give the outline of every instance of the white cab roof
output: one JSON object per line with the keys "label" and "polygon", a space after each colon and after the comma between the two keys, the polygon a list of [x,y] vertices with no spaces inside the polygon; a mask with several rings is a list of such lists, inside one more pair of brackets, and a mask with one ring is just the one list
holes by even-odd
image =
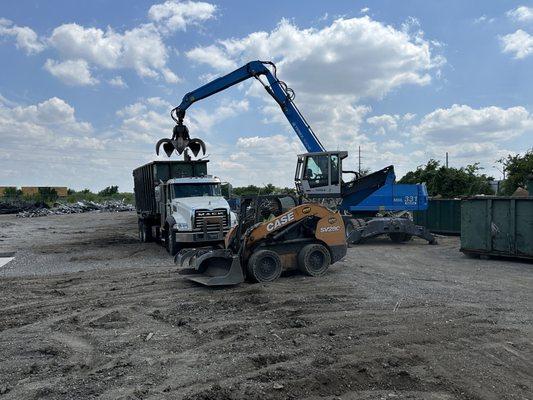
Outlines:
{"label": "white cab roof", "polygon": [[217,184],[221,183],[220,179],[211,175],[204,175],[206,176],[199,177],[195,177],[175,178],[171,179],[166,183],[175,184],[209,184],[209,183],[213,184]]}

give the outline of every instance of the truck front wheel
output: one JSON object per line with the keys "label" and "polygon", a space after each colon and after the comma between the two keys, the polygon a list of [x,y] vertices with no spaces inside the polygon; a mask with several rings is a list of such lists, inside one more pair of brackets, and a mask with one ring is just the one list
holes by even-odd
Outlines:
{"label": "truck front wheel", "polygon": [[168,251],[171,256],[175,256],[178,252],[179,251],[179,247],[176,241],[176,234],[171,229],[167,229],[167,238],[166,242],[167,246],[166,246]]}

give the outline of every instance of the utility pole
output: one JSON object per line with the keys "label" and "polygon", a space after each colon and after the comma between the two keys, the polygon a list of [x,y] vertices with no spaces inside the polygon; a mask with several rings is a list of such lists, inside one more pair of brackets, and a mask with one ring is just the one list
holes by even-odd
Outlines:
{"label": "utility pole", "polygon": [[358,172],[360,176],[361,173],[361,148],[362,147],[358,146]]}
{"label": "utility pole", "polygon": [[449,164],[448,161],[449,161],[448,152],[446,152],[446,161],[445,163],[447,169]]}

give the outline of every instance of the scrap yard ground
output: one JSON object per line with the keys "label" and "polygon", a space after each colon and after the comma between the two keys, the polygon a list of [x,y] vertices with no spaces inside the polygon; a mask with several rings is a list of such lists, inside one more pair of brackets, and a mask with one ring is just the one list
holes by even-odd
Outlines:
{"label": "scrap yard ground", "polygon": [[110,399],[355,399],[533,399],[533,264],[515,261],[470,259],[460,253],[458,237],[440,238],[440,246],[429,246],[419,239],[400,246],[383,239],[350,248],[345,259],[332,267],[325,277],[312,279],[294,273],[271,284],[246,284],[224,289],[208,289],[186,281],[177,272],[169,256],[156,244],[140,244],[136,238],[136,214],[130,213],[92,213],[23,219],[0,215],[0,253],[6,256],[15,251],[14,259],[0,269],[0,399],[80,399],[100,397]]}

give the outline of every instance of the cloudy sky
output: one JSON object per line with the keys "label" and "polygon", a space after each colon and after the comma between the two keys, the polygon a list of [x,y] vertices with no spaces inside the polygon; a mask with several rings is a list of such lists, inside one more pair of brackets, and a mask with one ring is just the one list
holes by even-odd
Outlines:
{"label": "cloudy sky", "polygon": [[[443,160],[448,150],[452,167],[480,162],[487,174],[500,177],[494,161],[507,154],[527,151],[533,144],[533,3],[524,1],[334,1],[274,1],[263,2],[207,1],[125,1],[16,0],[0,2],[0,185],[65,185],[75,189],[97,189],[117,183],[123,191],[132,191],[131,169],[155,158],[154,144],[158,139],[170,136],[173,125],[168,113],[187,92],[254,59],[271,60],[278,65],[280,78],[296,91],[296,102],[327,149],[349,150],[352,167],[357,164],[357,148],[361,145],[363,166],[375,170],[394,163],[398,177],[431,158]],[[254,79],[191,106],[186,118],[192,136],[205,140],[213,173],[235,185],[264,184],[291,186],[297,153],[305,151],[276,104]]]}

